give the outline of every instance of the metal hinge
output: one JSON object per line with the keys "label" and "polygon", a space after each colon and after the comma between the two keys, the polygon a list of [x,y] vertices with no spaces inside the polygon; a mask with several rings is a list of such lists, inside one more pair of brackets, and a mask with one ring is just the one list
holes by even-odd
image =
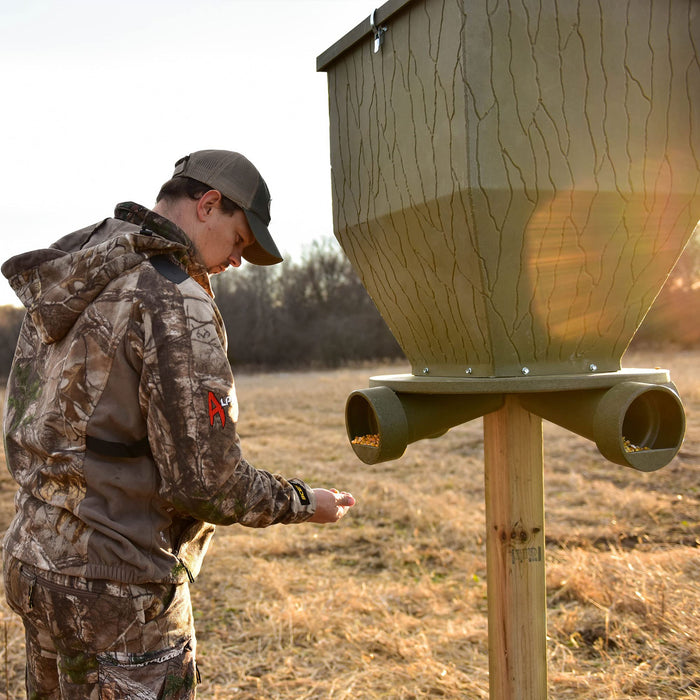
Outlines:
{"label": "metal hinge", "polygon": [[384,35],[387,31],[387,27],[378,27],[375,21],[376,9],[371,12],[370,21],[371,29],[373,33],[374,37],[374,53],[378,53],[383,43]]}

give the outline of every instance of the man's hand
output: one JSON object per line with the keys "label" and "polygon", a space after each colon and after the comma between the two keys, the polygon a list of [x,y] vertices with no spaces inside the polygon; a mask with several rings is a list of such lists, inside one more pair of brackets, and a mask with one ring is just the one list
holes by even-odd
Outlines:
{"label": "man's hand", "polygon": [[354,497],[350,494],[346,492],[339,492],[335,489],[327,489],[317,488],[313,489],[316,499],[316,510],[314,514],[308,521],[318,523],[334,523],[341,519],[355,503]]}

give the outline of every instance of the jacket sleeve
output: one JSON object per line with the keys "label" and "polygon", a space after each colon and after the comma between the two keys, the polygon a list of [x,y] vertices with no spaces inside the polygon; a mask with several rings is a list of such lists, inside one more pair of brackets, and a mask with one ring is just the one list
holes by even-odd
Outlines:
{"label": "jacket sleeve", "polygon": [[315,497],[312,490],[301,480],[290,480],[255,468],[243,458],[237,432],[238,408],[233,378],[226,352],[226,338],[222,320],[214,303],[202,293],[198,285],[190,279],[185,283],[158,290],[158,297],[141,306],[143,315],[140,324],[143,330],[141,409],[146,417],[149,443],[161,477],[160,496],[179,512],[204,521],[216,524],[238,523],[252,527],[264,527],[276,523],[292,523],[306,521],[315,511]]}

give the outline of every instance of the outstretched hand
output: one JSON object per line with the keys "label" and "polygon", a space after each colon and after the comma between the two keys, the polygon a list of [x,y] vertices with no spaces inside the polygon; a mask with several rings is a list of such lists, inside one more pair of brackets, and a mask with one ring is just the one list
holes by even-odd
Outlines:
{"label": "outstretched hand", "polygon": [[317,488],[313,490],[316,497],[316,510],[314,514],[307,522],[324,523],[334,523],[341,519],[355,503],[354,497],[349,492],[339,492],[335,489],[329,489]]}

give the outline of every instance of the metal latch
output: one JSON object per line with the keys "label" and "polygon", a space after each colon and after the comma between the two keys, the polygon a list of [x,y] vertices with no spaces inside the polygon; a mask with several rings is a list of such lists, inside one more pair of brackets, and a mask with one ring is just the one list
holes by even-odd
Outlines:
{"label": "metal latch", "polygon": [[374,35],[374,53],[377,53],[380,49],[382,45],[384,36],[387,30],[387,27],[378,27],[375,21],[376,9],[371,12],[370,21],[371,29]]}

